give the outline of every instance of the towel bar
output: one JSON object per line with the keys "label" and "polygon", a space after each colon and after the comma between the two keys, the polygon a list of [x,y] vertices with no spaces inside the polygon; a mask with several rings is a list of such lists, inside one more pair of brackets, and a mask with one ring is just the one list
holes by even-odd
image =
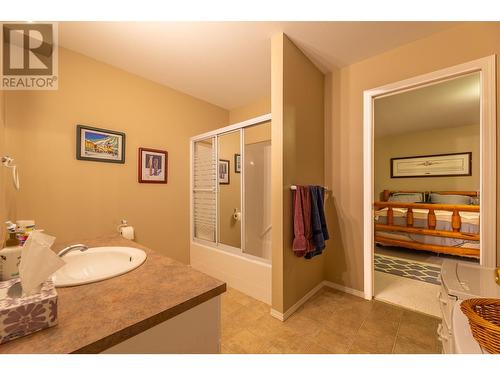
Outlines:
{"label": "towel bar", "polygon": [[[329,195],[333,195],[330,193],[332,193],[330,189],[329,188],[324,186],[325,194],[324,201],[328,200]],[[292,191],[296,191],[297,189],[297,185],[291,185],[290,188]]]}
{"label": "towel bar", "polygon": [[[295,185],[291,185],[290,189],[293,190],[297,190],[297,186]],[[327,187],[323,187],[326,191],[330,191],[331,190]]]}

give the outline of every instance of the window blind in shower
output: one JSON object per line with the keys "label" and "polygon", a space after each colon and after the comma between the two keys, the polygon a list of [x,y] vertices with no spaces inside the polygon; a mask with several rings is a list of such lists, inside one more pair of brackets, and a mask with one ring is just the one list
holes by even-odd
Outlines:
{"label": "window blind in shower", "polygon": [[193,199],[194,237],[199,239],[216,242],[216,182],[216,171],[215,140],[211,138],[206,140],[198,141],[194,143],[193,164]]}

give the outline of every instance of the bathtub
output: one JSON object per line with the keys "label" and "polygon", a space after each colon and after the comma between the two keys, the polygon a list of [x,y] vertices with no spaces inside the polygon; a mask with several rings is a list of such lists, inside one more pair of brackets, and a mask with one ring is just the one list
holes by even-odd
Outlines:
{"label": "bathtub", "polygon": [[229,285],[228,286],[267,304],[271,306],[272,267],[271,262],[254,256],[226,249],[219,248],[210,244],[206,244],[200,240],[192,240],[190,246],[190,263],[193,268],[225,282]]}

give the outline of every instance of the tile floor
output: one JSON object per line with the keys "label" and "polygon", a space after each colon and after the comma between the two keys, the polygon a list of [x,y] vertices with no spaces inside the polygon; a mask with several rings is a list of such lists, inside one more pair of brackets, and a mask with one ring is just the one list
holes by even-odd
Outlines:
{"label": "tile floor", "polygon": [[222,329],[221,352],[228,354],[258,353],[309,354],[338,353],[441,353],[441,346],[435,335],[439,319],[407,310],[378,301],[369,301],[325,287],[315,295],[286,321],[282,322],[270,316],[269,306],[231,288],[222,296]]}

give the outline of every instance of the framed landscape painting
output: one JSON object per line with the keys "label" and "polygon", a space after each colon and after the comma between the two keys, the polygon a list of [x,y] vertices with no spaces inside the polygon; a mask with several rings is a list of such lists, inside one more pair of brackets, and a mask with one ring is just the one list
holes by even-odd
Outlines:
{"label": "framed landscape painting", "polygon": [[125,133],[81,125],[77,125],[76,154],[76,158],[79,160],[83,160],[116,163],[125,163]]}
{"label": "framed landscape painting", "polygon": [[464,153],[441,154],[406,157],[391,158],[390,165],[391,178],[426,177],[441,177],[468,176],[472,176],[472,152],[462,152]]}
{"label": "framed landscape painting", "polygon": [[138,163],[139,168],[138,173],[138,179],[139,183],[160,183],[165,184],[167,183],[168,169],[168,151],[146,148],[139,148]]}

